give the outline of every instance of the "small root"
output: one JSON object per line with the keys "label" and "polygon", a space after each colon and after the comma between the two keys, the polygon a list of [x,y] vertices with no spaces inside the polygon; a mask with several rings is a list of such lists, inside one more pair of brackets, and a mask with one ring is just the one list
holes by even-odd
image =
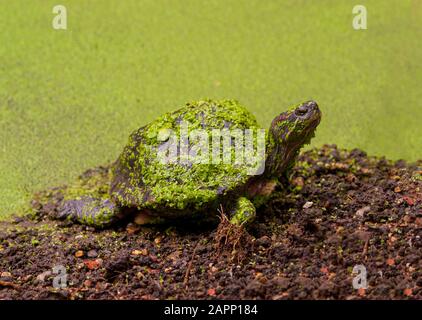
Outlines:
{"label": "small root", "polygon": [[214,238],[215,240],[216,257],[220,259],[223,255],[228,258],[231,263],[235,260],[239,263],[245,259],[247,255],[248,250],[252,243],[252,236],[248,233],[243,225],[236,225],[230,222],[221,205],[219,210],[220,216],[220,221]]}

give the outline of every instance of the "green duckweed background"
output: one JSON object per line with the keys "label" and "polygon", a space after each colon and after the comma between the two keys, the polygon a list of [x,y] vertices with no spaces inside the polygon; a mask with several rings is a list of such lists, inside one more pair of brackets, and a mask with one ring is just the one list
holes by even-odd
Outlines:
{"label": "green duckweed background", "polygon": [[[362,148],[370,154],[412,161],[422,158],[422,45],[422,1],[400,0],[314,0],[237,0],[206,1],[186,0],[64,0],[45,1],[0,0],[0,216],[6,216],[26,204],[32,191],[70,181],[87,168],[115,160],[127,140],[129,133],[164,112],[173,110],[188,101],[204,98],[236,98],[252,111],[263,126],[268,126],[273,117],[291,104],[312,98],[318,101],[323,112],[323,119],[312,145],[335,143],[344,148]],[[368,29],[357,31],[352,28],[352,8],[357,4],[364,4],[368,11]],[[66,5],[68,29],[55,31],[52,27],[53,5]]]}

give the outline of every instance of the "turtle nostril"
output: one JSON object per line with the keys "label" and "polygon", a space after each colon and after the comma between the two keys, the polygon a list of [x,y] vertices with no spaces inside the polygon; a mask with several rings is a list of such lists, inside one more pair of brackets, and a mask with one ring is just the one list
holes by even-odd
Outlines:
{"label": "turtle nostril", "polygon": [[311,100],[312,101],[308,101],[307,105],[309,110],[316,110],[318,109],[318,105],[315,101]]}

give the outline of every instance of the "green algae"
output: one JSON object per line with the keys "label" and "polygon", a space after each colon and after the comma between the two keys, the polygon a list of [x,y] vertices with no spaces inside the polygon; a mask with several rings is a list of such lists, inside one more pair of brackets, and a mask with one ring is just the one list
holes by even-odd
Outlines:
{"label": "green algae", "polygon": [[112,189],[112,195],[121,206],[138,206],[139,208],[175,210],[181,211],[189,208],[193,210],[203,210],[205,205],[211,204],[217,200],[219,188],[223,190],[222,195],[229,193],[249,179],[245,166],[221,163],[217,164],[210,163],[185,165],[182,158],[175,163],[161,163],[157,158],[156,151],[166,134],[159,134],[163,130],[173,130],[177,139],[181,139],[180,126],[181,121],[188,123],[188,133],[200,129],[204,129],[208,132],[214,129],[224,129],[229,123],[230,129],[259,129],[256,118],[235,100],[227,100],[215,101],[207,99],[189,103],[182,108],[172,113],[165,114],[156,120],[132,134],[126,147],[119,159],[114,170],[115,177],[117,182]]}

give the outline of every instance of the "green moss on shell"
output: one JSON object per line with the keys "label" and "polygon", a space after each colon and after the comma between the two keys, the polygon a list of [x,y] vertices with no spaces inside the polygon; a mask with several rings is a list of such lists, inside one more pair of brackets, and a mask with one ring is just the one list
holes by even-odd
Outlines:
{"label": "green moss on shell", "polygon": [[[145,208],[159,210],[164,208],[169,211],[200,210],[216,201],[219,195],[218,189],[222,195],[234,190],[238,186],[244,184],[250,178],[245,165],[225,164],[196,164],[188,165],[177,162],[164,164],[158,161],[156,151],[162,141],[160,135],[161,129],[172,130],[180,139],[180,120],[189,123],[188,134],[197,129],[203,129],[210,133],[212,129],[249,129],[258,130],[259,126],[254,116],[236,101],[232,100],[215,101],[211,100],[203,100],[186,104],[183,108],[171,113],[166,114],[132,134],[126,147],[117,162],[115,169],[115,183],[112,189],[113,198],[122,206]],[[209,141],[211,146],[211,134],[209,134]]]}

